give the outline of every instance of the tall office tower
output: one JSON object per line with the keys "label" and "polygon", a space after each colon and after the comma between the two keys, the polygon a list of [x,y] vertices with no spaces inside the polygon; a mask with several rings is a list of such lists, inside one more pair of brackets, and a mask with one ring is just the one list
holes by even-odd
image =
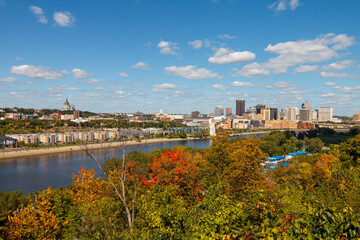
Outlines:
{"label": "tall office tower", "polygon": [[261,110],[262,120],[269,121],[267,120],[271,120],[271,113],[270,108],[262,108]]}
{"label": "tall office tower", "polygon": [[227,116],[232,115],[232,108],[229,108],[229,107],[225,109],[225,115]]}
{"label": "tall office tower", "polygon": [[199,111],[195,111],[191,113],[191,117],[194,118],[196,118],[200,116],[200,112]]}
{"label": "tall office tower", "polygon": [[244,116],[243,115],[245,111],[245,100],[236,100],[236,115],[240,116]]}
{"label": "tall office tower", "polygon": [[276,119],[281,120],[287,120],[287,108],[283,109],[282,108],[280,112],[278,112],[278,118]]}
{"label": "tall office tower", "polygon": [[82,115],[81,111],[77,110],[75,110],[74,112],[73,110],[74,119],[79,119]]}
{"label": "tall office tower", "polygon": [[306,99],[305,103],[302,104],[302,109],[300,109],[300,121],[308,122],[312,120],[313,118],[313,112],[311,107],[308,103]]}
{"label": "tall office tower", "polygon": [[224,109],[221,107],[216,107],[214,113],[215,116],[220,116],[224,115]]}
{"label": "tall office tower", "polygon": [[261,109],[263,109],[267,106],[264,104],[257,104],[256,107],[256,114],[260,114],[261,113]]}
{"label": "tall office tower", "polygon": [[333,121],[333,108],[329,107],[320,107],[318,111],[318,121],[323,122],[329,121]]}
{"label": "tall office tower", "polygon": [[277,119],[278,115],[278,109],[276,108],[270,108],[270,120],[277,120],[278,118]]}
{"label": "tall office tower", "polygon": [[288,121],[296,121],[297,119],[297,110],[299,110],[295,107],[289,107],[291,108],[287,108],[287,117],[286,117]]}
{"label": "tall office tower", "polygon": [[317,121],[318,121],[319,115],[319,110],[315,109],[317,110],[314,110],[312,116],[312,120]]}
{"label": "tall office tower", "polygon": [[256,113],[256,107],[250,107],[246,109],[246,113],[248,114],[252,114],[255,115]]}

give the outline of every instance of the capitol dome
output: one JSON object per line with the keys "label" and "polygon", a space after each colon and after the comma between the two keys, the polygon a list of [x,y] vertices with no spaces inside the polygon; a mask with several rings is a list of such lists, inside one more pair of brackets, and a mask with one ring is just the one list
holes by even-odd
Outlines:
{"label": "capitol dome", "polygon": [[69,101],[68,100],[67,98],[64,104],[62,109],[60,110],[65,111],[74,111],[75,109],[74,105],[70,105]]}

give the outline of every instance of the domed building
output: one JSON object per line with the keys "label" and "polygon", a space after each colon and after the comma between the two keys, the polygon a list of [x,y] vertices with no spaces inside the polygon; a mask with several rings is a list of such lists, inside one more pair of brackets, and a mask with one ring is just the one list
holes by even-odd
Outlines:
{"label": "domed building", "polygon": [[63,111],[73,111],[75,110],[75,106],[74,105],[70,105],[69,101],[68,100],[67,98],[64,104],[62,109],[60,110]]}

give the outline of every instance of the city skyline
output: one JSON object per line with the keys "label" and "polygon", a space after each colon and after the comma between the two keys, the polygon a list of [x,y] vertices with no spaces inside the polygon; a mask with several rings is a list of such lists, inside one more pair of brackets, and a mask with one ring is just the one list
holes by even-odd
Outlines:
{"label": "city skyline", "polygon": [[275,108],[299,107],[307,99],[313,108],[332,107],[335,115],[349,116],[360,111],[360,59],[360,53],[354,50],[358,47],[360,32],[353,24],[360,20],[358,13],[360,2],[354,0],[340,1],[271,0],[254,2],[237,0],[166,1],[148,2],[141,0],[127,1],[89,2],[85,4],[80,2],[0,0],[0,35],[5,36],[2,40],[0,62],[0,107],[49,108],[60,108],[67,98],[77,109],[98,112],[156,112],[162,109],[166,112],[179,113],[190,113],[196,110],[209,113],[217,106],[230,107],[235,111],[235,99],[246,99],[246,108],[262,103]]}

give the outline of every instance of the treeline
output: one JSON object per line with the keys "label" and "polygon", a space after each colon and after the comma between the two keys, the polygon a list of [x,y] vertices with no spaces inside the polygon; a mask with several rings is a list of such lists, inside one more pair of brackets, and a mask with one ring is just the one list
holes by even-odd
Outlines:
{"label": "treeline", "polygon": [[273,145],[275,149],[280,146],[287,150],[306,147],[306,143],[297,142],[292,133],[272,134],[265,141],[251,138],[228,139],[226,132],[219,132],[210,147],[202,150],[182,147],[154,151],[150,153],[130,152],[122,159],[114,158],[103,163],[95,158],[104,171],[105,179],[97,178],[94,170],[81,169],[78,174],[73,174],[73,183],[65,189],[47,189],[29,197],[16,193],[2,193],[0,221],[3,237],[9,239],[354,239],[360,237],[360,168],[359,164],[360,152],[360,134],[339,145],[332,145],[329,151],[294,157],[286,168],[281,167],[265,172],[261,164],[268,155],[262,151],[265,145],[280,136],[280,142]]}

